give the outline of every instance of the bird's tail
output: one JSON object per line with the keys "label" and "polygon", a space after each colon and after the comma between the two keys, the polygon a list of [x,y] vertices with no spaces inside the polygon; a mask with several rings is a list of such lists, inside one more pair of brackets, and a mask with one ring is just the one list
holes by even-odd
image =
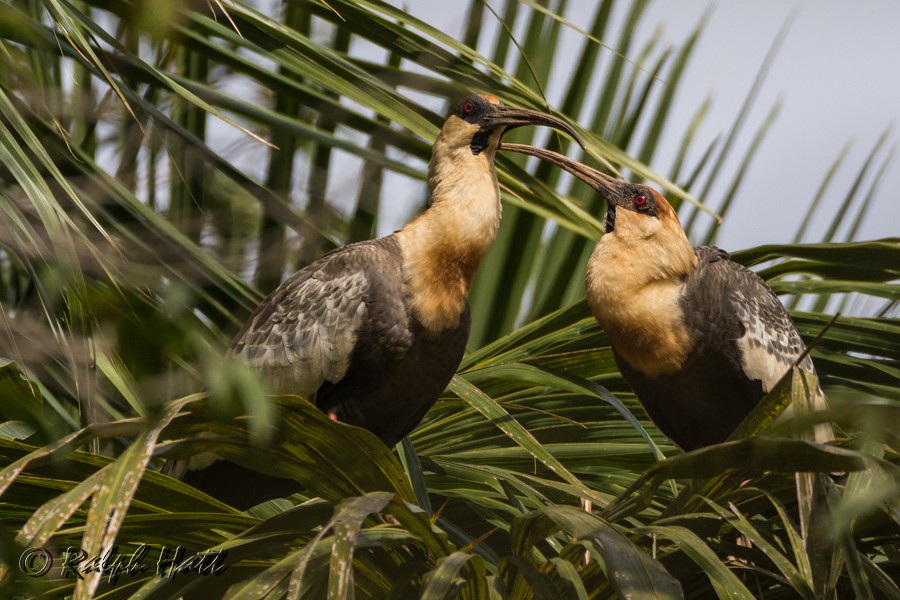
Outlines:
{"label": "bird's tail", "polygon": [[[820,386],[815,371],[801,367],[793,367],[792,380],[792,400],[789,410],[795,419],[806,422],[815,412],[828,410],[827,400]],[[815,511],[813,505],[817,503],[816,499],[820,494],[818,481],[820,477],[827,478],[826,473],[797,473],[796,479],[800,513],[801,535],[807,540],[810,527],[810,517]],[[809,425],[800,430],[797,435],[803,440],[817,443],[826,444],[835,440],[834,428],[831,422],[823,422]]]}
{"label": "bird's tail", "polygon": [[[803,421],[810,420],[813,414],[829,410],[828,401],[819,383],[817,375],[813,369],[801,364],[801,366],[793,368],[792,389],[792,398],[791,403],[784,413],[784,417],[790,417]],[[836,439],[832,422],[823,422],[811,425],[801,430],[798,435],[801,439],[818,443],[828,443]]]}
{"label": "bird's tail", "polygon": [[[833,493],[834,485],[827,472],[810,473],[798,472],[795,476],[798,498],[801,533],[813,566],[813,584],[818,597],[827,597],[833,590],[833,574],[842,567],[837,543],[827,525],[830,520],[831,506],[830,497]],[[793,368],[792,404],[791,408],[795,417],[799,417],[801,421],[815,413],[828,410],[827,400],[820,386],[815,371],[801,367]],[[814,423],[800,431],[799,435],[803,440],[824,444],[836,439],[832,422]]]}
{"label": "bird's tail", "polygon": [[[818,423],[813,426],[812,441],[819,443],[826,443],[834,441],[835,435],[833,424],[829,422]],[[828,410],[827,400],[818,384],[815,390],[816,395],[815,404],[815,411],[819,412]]]}

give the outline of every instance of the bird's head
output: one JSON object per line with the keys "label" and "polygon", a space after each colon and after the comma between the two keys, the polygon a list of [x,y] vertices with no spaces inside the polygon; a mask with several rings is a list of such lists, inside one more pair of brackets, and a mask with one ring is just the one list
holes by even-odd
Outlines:
{"label": "bird's head", "polygon": [[473,94],[461,100],[442,126],[440,137],[443,143],[455,148],[468,148],[474,156],[486,151],[489,155],[493,155],[500,143],[500,139],[505,131],[524,125],[545,125],[566,132],[582,146],[582,142],[572,127],[557,117],[538,111],[527,109],[504,106],[493,96],[481,94]]}
{"label": "bird's head", "polygon": [[590,167],[556,152],[521,144],[502,144],[501,149],[532,155],[561,167],[592,187],[605,198],[607,207],[603,245],[617,247],[619,251],[642,259],[628,261],[639,268],[646,279],[653,280],[663,277],[682,276],[694,268],[697,260],[692,247],[681,225],[676,212],[662,194],[651,187],[641,184],[618,180]]}
{"label": "bird's head", "polygon": [[649,238],[661,230],[674,230],[683,238],[684,234],[675,211],[663,195],[653,188],[646,185],[616,179],[586,165],[553,151],[522,144],[502,144],[501,149],[531,155],[561,167],[598,191],[606,199],[607,208],[605,228],[607,234],[615,233],[621,237]]}

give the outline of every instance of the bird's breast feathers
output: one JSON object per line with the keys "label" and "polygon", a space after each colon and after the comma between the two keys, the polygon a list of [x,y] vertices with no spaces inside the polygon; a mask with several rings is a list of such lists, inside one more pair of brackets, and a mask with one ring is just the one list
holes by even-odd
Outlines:
{"label": "bird's breast feathers", "polygon": [[438,333],[458,326],[460,317],[467,306],[467,299],[472,281],[497,232],[500,216],[499,197],[490,181],[483,190],[472,189],[473,198],[450,201],[436,199],[434,205],[396,234],[403,257],[404,292],[415,316],[429,332]]}
{"label": "bird's breast feathers", "polygon": [[680,299],[685,286],[676,269],[641,251],[631,251],[635,248],[608,233],[597,246],[589,262],[586,281],[588,302],[595,317],[610,338],[618,354],[634,368],[651,377],[679,371],[692,348],[691,338],[685,324]]}
{"label": "bird's breast feathers", "polygon": [[618,354],[635,369],[650,377],[677,372],[681,369],[692,348],[691,338],[685,326],[679,302],[681,291],[680,285],[663,282],[655,285],[646,285],[635,289],[624,297],[601,285],[588,297],[592,312],[609,337]]}

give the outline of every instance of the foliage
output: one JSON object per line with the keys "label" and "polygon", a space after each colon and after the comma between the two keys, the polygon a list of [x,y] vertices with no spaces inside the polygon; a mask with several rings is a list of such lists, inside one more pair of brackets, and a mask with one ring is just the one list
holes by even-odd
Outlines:
{"label": "foliage", "polygon": [[[682,209],[694,240],[713,239],[690,204],[730,176],[723,167],[755,93],[723,140],[704,149],[698,164],[686,164],[707,106],[700,106],[668,176],[652,171],[678,86],[703,24],[679,48],[637,47],[634,36],[648,2],[601,2],[581,29],[565,19],[565,3],[506,1],[501,10],[471,2],[462,41],[379,0],[292,1],[283,3],[15,0],[0,7],[0,208],[0,291],[4,330],[0,340],[0,481],[2,582],[11,590],[48,597],[173,597],[194,591],[238,597],[500,598],[725,597],[900,597],[900,526],[900,323],[897,318],[898,240],[837,241],[833,226],[823,243],[768,246],[734,253],[791,299],[798,328],[808,342],[822,335],[811,352],[834,409],[818,417],[838,423],[842,437],[829,447],[793,439],[804,417],[770,425],[787,400],[804,394],[789,376],[744,430],[748,437],[687,454],[679,453],[648,421],[616,369],[608,342],[581,301],[583,264],[600,230],[601,200],[583,185],[567,190],[559,171],[515,155],[497,157],[505,204],[501,234],[480,273],[471,299],[475,323],[469,352],[448,390],[409,439],[389,451],[369,434],[330,421],[300,398],[267,398],[252,375],[222,359],[224,344],[256,302],[286,274],[336,245],[377,235],[398,214],[396,185],[424,199],[425,164],[447,103],[473,90],[491,92],[510,104],[547,109],[543,86],[555,65],[562,32],[578,30],[582,46],[551,104],[585,129],[589,163],[618,167],[663,186]],[[297,479],[303,493],[242,512],[158,472],[164,457],[211,450],[257,469]],[[129,555],[143,542],[154,552],[149,568],[25,578],[19,560],[25,548],[80,548],[93,557],[113,547]],[[164,546],[201,554],[178,576],[155,577],[155,562]],[[836,220],[863,214],[884,168],[866,190],[855,184]],[[813,472],[827,510],[797,492],[794,473]],[[759,144],[753,143],[718,210],[725,216]],[[533,141],[578,156],[570,142],[554,136]],[[348,186],[348,164],[360,170],[358,190]],[[536,132],[520,129],[508,138],[527,143]],[[228,569],[213,576],[218,551]],[[862,182],[879,148],[859,172]],[[817,206],[831,175],[810,203]]]}

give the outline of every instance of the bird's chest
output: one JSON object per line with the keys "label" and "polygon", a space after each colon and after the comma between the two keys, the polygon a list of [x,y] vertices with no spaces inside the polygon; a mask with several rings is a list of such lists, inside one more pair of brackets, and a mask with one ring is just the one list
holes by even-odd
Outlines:
{"label": "bird's chest", "polygon": [[[465,350],[469,336],[471,319],[468,303],[464,303],[464,308],[459,316],[455,325],[442,331],[432,331],[424,329],[419,323],[415,323],[412,329],[415,333],[412,342],[406,351],[405,357],[409,364],[418,373],[431,372],[444,374],[447,380],[456,372]],[[445,382],[441,389],[446,386]]]}
{"label": "bird's chest", "polygon": [[406,300],[396,302],[388,311],[373,310],[368,333],[359,337],[364,346],[359,348],[360,352],[384,374],[394,373],[398,369],[413,373],[436,369],[441,371],[449,369],[454,373],[467,343],[470,324],[468,305],[464,300],[451,326],[436,331],[424,326],[410,302]]}
{"label": "bird's chest", "polygon": [[683,285],[678,282],[662,281],[633,285],[627,281],[618,280],[614,275],[589,282],[588,301],[594,315],[609,337],[618,355],[632,367],[647,376],[652,377],[676,372],[682,368],[692,348],[692,344],[679,300],[683,291]]}

